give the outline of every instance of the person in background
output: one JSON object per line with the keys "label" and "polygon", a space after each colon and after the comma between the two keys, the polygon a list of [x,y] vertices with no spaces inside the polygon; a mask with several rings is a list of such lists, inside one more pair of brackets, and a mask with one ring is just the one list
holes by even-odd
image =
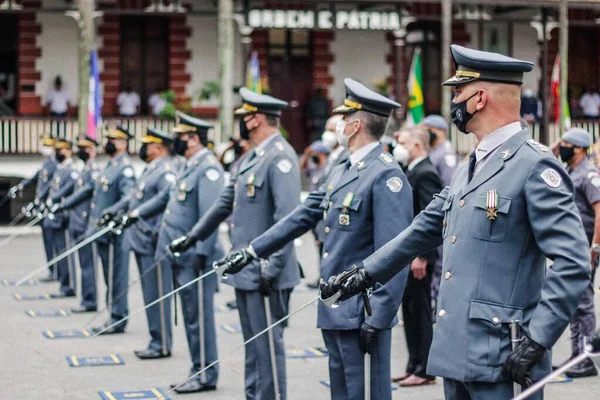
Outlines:
{"label": "person in background", "polygon": [[123,91],[118,95],[116,103],[119,108],[119,115],[129,117],[139,114],[139,110],[141,105],[140,95],[134,91],[130,82],[125,82]]}
{"label": "person in background", "polygon": [[539,120],[540,116],[538,112],[539,110],[538,104],[539,100],[535,97],[534,92],[530,87],[525,87],[522,92],[521,101],[520,114],[523,119],[529,122],[531,122]]}
{"label": "person in background", "polygon": [[584,92],[579,101],[579,106],[581,107],[585,119],[598,119],[600,114],[600,94],[593,88],[587,87]]}
{"label": "person in background", "polygon": [[60,76],[56,76],[53,88],[48,94],[46,102],[48,110],[51,116],[59,118],[66,117],[68,113],[69,101],[69,96],[67,90],[63,86],[62,78]]}
{"label": "person in background", "polygon": [[[567,169],[575,187],[575,203],[579,212],[590,248],[591,266],[591,281],[580,300],[576,311],[570,322],[571,334],[571,356],[569,360],[576,357],[584,351],[585,341],[590,339],[596,328],[596,324],[593,287],[598,258],[600,251],[600,170],[587,160],[587,152],[592,143],[590,135],[587,131],[579,128],[573,128],[564,133],[561,140],[551,148],[554,154],[566,163]],[[597,376],[597,371],[591,359],[587,358],[585,360],[567,370],[565,375],[575,378]]]}
{"label": "person in background", "polygon": [[324,173],[324,170],[327,163],[327,158],[330,150],[319,139],[307,147],[300,158],[300,166],[302,173],[306,175],[309,180],[309,191],[315,190],[319,187],[319,183]]}
{"label": "person in background", "polygon": [[307,125],[309,129],[311,141],[317,140],[325,129],[326,123],[330,115],[330,107],[329,100],[325,95],[322,87],[317,87],[313,96],[311,96],[306,105],[305,117]]}
{"label": "person in background", "polygon": [[149,97],[148,102],[148,107],[149,105],[151,111],[151,115],[155,117],[159,117],[161,112],[164,108],[166,106],[167,102],[163,96],[162,97],[161,92],[157,91],[158,92],[155,92]]}
{"label": "person in background", "polygon": [[[411,263],[410,271],[401,305],[403,316],[405,334],[409,355],[405,373],[391,380],[403,387],[409,387],[427,385],[435,383],[435,377],[427,374],[426,369],[433,333],[433,325],[431,303],[431,279],[438,257],[438,253],[436,249],[418,255]],[[402,130],[399,135],[397,148],[404,148],[404,152],[408,155],[405,173],[412,189],[413,199],[413,212],[416,217],[433,199],[435,194],[439,193],[443,188],[439,173],[428,157],[429,143],[429,135],[427,129],[420,125],[415,127]]]}
{"label": "person in background", "polygon": [[218,158],[219,162],[223,165],[225,171],[229,172],[232,175],[234,175],[237,169],[237,167],[242,156],[252,149],[252,147],[249,141],[242,139],[238,139],[231,137],[229,140],[229,142]]}

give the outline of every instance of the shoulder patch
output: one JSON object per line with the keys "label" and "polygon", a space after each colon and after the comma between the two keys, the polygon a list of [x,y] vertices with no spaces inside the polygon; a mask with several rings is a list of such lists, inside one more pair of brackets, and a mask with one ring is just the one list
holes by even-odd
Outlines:
{"label": "shoulder patch", "polygon": [[129,167],[124,168],[123,171],[123,175],[128,178],[130,178],[134,176],[134,173],[133,168],[128,166]]}
{"label": "shoulder patch", "polygon": [[384,152],[379,155],[378,158],[386,164],[390,164],[394,161],[391,155],[387,153]]}
{"label": "shoulder patch", "polygon": [[206,177],[211,181],[215,181],[219,179],[220,175],[218,171],[212,167],[205,172]]}
{"label": "shoulder patch", "polygon": [[403,187],[403,183],[400,177],[391,177],[393,178],[389,178],[386,182],[386,186],[390,189],[391,192],[396,193],[400,192]]}
{"label": "shoulder patch", "polygon": [[444,157],[445,162],[448,167],[453,168],[456,166],[457,162],[457,156],[454,154],[446,154]]}
{"label": "shoulder patch", "polygon": [[177,178],[175,174],[171,173],[167,173],[163,176],[165,176],[165,180],[170,183],[172,183],[176,182]]}
{"label": "shoulder patch", "polygon": [[544,170],[540,176],[550,187],[555,188],[559,186],[561,182],[561,178],[557,171],[553,169],[549,168],[545,170]]}
{"label": "shoulder patch", "polygon": [[286,159],[281,159],[277,164],[278,169],[283,173],[286,174],[290,172],[292,168],[292,163],[290,160]]}

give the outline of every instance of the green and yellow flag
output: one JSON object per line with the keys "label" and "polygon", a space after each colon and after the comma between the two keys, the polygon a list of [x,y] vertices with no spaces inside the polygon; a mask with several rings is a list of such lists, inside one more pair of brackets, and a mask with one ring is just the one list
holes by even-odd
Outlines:
{"label": "green and yellow flag", "polygon": [[409,75],[408,84],[408,92],[409,96],[407,121],[409,125],[415,125],[421,122],[424,117],[424,101],[422,88],[423,84],[422,73],[421,50],[420,48],[416,48],[414,53]]}

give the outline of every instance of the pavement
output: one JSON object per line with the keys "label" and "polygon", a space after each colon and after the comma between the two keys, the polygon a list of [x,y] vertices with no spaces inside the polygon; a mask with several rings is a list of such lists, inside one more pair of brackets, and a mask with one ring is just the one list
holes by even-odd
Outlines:
{"label": "pavement", "polygon": [[[2,286],[0,281],[0,320],[3,324],[0,333],[0,398],[16,400],[47,399],[100,399],[100,391],[135,391],[153,388],[168,390],[168,385],[186,378],[190,364],[182,320],[174,329],[174,348],[172,358],[154,361],[140,361],[134,355],[132,350],[145,348],[148,340],[145,316],[142,312],[131,319],[124,335],[103,336],[92,339],[46,339],[41,332],[45,330],[79,329],[104,323],[105,314],[72,315],[65,317],[29,317],[27,310],[67,309],[78,304],[76,299],[16,301],[12,294],[39,294],[58,291],[58,284],[54,283],[16,288]],[[287,399],[329,399],[329,391],[320,381],[328,379],[327,358],[287,359]],[[0,279],[17,279],[45,264],[39,232],[20,236],[1,248]],[[169,395],[173,399],[239,399],[244,397],[243,361],[244,353],[241,349],[221,362],[218,390],[200,395]],[[321,335],[315,327],[317,310],[316,305],[311,305],[292,317],[285,334],[286,348],[291,349],[304,349],[323,346]],[[570,383],[557,383],[546,386],[545,398],[560,400],[577,398],[586,399],[593,393],[600,393],[600,377],[580,379]],[[295,244],[309,282],[317,278],[317,253],[310,235],[304,235]],[[399,388],[393,391],[393,399],[424,400],[443,399],[442,382],[439,378],[437,384],[425,387],[406,389]],[[392,374],[396,375],[403,372],[407,357],[403,328],[397,326],[393,331]],[[120,355],[124,365],[71,367],[68,362],[69,356],[107,356],[113,354]],[[230,333],[217,327],[219,355],[224,356],[243,342],[241,333]],[[303,282],[293,293],[290,308],[292,312],[316,297],[318,292],[306,288]],[[240,324],[236,311],[221,311],[216,313],[217,326]],[[555,361],[563,361],[569,355],[569,340],[565,333],[555,347]],[[222,284],[215,300],[216,305],[223,306],[234,297],[232,288]],[[129,292],[130,311],[143,306],[140,287],[136,284]],[[133,258],[130,265],[130,283],[139,277]],[[98,273],[99,294],[104,293],[104,285]]]}

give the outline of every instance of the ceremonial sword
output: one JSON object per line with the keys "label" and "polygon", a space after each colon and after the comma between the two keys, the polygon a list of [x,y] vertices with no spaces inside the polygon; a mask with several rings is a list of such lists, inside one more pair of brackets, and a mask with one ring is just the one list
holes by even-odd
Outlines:
{"label": "ceremonial sword", "polygon": [[15,238],[20,235],[26,232],[31,227],[45,218],[45,216],[40,216],[38,215],[19,230],[7,238],[0,242],[0,247],[2,247],[10,242]]}

